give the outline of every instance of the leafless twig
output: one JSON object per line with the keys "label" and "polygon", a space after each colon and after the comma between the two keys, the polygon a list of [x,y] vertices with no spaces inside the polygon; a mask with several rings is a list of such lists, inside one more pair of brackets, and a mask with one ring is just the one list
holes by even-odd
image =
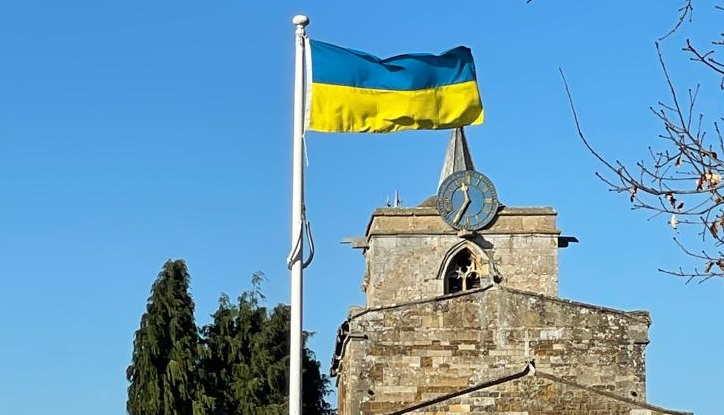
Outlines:
{"label": "leafless twig", "polygon": [[[696,103],[700,87],[689,89],[683,101],[669,73],[660,46],[656,44],[659,61],[670,95],[670,103],[659,102],[657,107],[651,107],[652,114],[662,122],[663,132],[657,136],[663,141],[663,149],[649,148],[650,163],[642,161],[634,164],[634,171],[619,160],[611,161],[601,155],[592,145],[582,130],[581,124],[564,71],[559,69],[572,113],[578,136],[588,151],[606,168],[605,173],[595,173],[613,192],[628,194],[633,209],[643,209],[653,211],[654,217],[663,214],[670,215],[669,224],[675,231],[684,226],[698,226],[703,242],[712,241],[715,247],[724,243],[724,183],[724,160],[719,158],[724,152],[724,141],[717,122],[712,123],[717,142],[709,144],[704,115],[696,112]],[[713,277],[724,277],[724,257],[723,253],[710,254],[704,251],[700,254],[695,254],[675,239],[677,244],[684,253],[704,263],[704,267],[690,272],[661,270],[667,274],[690,278],[699,278],[703,280]]]}
{"label": "leafless twig", "polygon": [[686,20],[691,21],[693,17],[693,0],[683,0],[683,6],[679,10],[679,16],[677,21],[673,28],[666,34],[657,40],[661,41],[665,39],[677,31],[682,25]]}

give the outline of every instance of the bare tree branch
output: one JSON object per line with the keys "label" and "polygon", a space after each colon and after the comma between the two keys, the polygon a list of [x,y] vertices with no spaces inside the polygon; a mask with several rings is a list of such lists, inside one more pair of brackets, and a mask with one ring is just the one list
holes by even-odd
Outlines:
{"label": "bare tree branch", "polygon": [[[707,67],[722,77],[720,88],[724,90],[724,63],[717,60],[714,55],[716,53],[713,49],[706,52],[702,53],[694,47],[692,46],[691,42],[687,38],[686,45],[682,50],[693,55],[690,60],[702,63]],[[712,41],[712,43],[715,47],[724,45],[724,40],[721,41]],[[724,33],[722,33],[722,38],[724,39]],[[724,10],[724,9],[719,8],[719,10]]]}
{"label": "bare tree branch", "polygon": [[691,21],[693,17],[693,0],[684,0],[683,5],[679,10],[679,16],[677,21],[674,27],[666,34],[657,40],[661,41],[665,39],[677,31],[682,25],[686,21]]}
{"label": "bare tree branch", "polygon": [[[682,0],[676,23],[655,45],[660,66],[665,79],[669,98],[668,102],[659,102],[650,109],[655,118],[661,122],[662,132],[654,137],[657,145],[648,147],[648,160],[628,165],[620,161],[606,158],[595,149],[584,133],[564,71],[559,68],[578,136],[586,148],[604,167],[604,171],[594,173],[613,192],[627,194],[633,210],[647,210],[653,212],[649,220],[665,215],[669,215],[668,224],[677,233],[692,226],[705,248],[698,253],[690,249],[678,239],[674,238],[676,244],[686,256],[703,265],[690,271],[659,269],[663,273],[701,282],[714,277],[724,278],[724,252],[720,249],[724,243],[724,137],[719,124],[724,122],[724,115],[700,113],[696,106],[702,88],[699,84],[683,93],[678,90],[669,72],[659,43],[683,28],[685,23],[693,20],[693,0]],[[701,63],[703,68],[722,78],[720,88],[724,90],[724,62],[717,58],[716,52],[724,47],[724,33],[719,33],[711,43],[711,49],[704,51],[696,47],[687,39],[683,51],[691,61]],[[724,7],[718,5],[713,9],[717,12],[724,12]],[[723,105],[715,109],[721,112]]]}
{"label": "bare tree branch", "polygon": [[[563,70],[559,68],[579,138],[587,149],[605,168],[605,173],[595,173],[613,192],[628,194],[633,209],[644,209],[654,212],[653,218],[663,214],[670,215],[669,224],[674,230],[689,226],[699,227],[698,233],[704,244],[711,242],[714,247],[724,244],[724,161],[718,157],[724,153],[724,141],[718,122],[712,123],[715,141],[711,143],[707,136],[706,117],[696,109],[700,86],[687,90],[686,94],[679,94],[668,69],[659,44],[655,43],[657,54],[670,98],[670,103],[659,102],[656,107],[651,107],[652,114],[662,123],[663,132],[657,136],[663,146],[648,148],[650,162],[641,161],[633,165],[634,171],[619,160],[610,161],[596,150],[583,132],[568,81]],[[715,277],[724,277],[724,254],[717,250],[714,254],[703,250],[701,254],[694,253],[675,239],[677,244],[685,254],[704,264],[703,269],[696,268],[692,271],[676,270],[661,270],[666,274],[703,280]]]}

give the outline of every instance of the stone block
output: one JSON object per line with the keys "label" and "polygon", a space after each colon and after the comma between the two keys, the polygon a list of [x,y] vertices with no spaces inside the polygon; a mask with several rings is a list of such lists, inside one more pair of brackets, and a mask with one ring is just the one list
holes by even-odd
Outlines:
{"label": "stone block", "polygon": [[470,405],[453,404],[448,407],[448,411],[452,413],[468,413],[470,410]]}

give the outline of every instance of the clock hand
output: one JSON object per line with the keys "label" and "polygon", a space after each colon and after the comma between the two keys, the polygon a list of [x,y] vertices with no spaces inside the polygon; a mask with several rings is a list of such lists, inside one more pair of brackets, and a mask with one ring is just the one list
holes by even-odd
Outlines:
{"label": "clock hand", "polygon": [[468,186],[464,183],[463,183],[460,188],[462,190],[464,197],[464,202],[463,204],[457,213],[453,221],[454,224],[457,224],[460,220],[470,204],[471,203],[468,192]]}

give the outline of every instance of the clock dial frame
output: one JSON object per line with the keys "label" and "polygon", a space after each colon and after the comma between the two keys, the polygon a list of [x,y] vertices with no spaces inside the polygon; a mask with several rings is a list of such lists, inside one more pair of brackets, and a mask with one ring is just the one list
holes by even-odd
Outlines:
{"label": "clock dial frame", "polygon": [[438,190],[437,201],[438,212],[446,223],[455,229],[472,231],[481,229],[490,223],[495,216],[499,206],[496,190],[491,180],[481,173],[471,170],[453,172],[441,184]]}

